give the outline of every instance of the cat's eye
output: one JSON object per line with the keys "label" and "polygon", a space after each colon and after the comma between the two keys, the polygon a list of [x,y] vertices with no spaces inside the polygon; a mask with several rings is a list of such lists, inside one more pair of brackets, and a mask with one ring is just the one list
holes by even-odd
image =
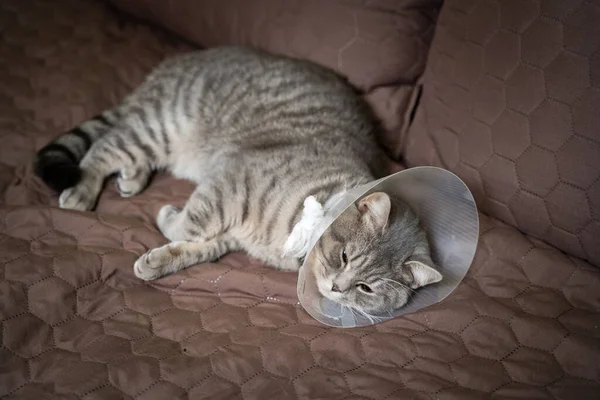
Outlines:
{"label": "cat's eye", "polygon": [[370,286],[367,285],[363,283],[359,283],[361,284],[357,284],[356,287],[360,290],[366,293],[373,293],[373,291]]}
{"label": "cat's eye", "polygon": [[342,252],[341,257],[343,265],[346,265],[348,261],[348,259],[347,254],[345,249],[343,249]]}

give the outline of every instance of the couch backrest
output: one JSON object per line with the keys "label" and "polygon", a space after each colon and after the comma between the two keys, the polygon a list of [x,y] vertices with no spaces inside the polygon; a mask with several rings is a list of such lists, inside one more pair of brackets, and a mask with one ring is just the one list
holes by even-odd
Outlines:
{"label": "couch backrest", "polygon": [[253,46],[273,52],[311,60],[330,67],[347,76],[352,83],[366,92],[367,97],[384,123],[387,132],[382,141],[392,153],[398,155],[400,151],[400,133],[406,125],[405,115],[412,97],[413,85],[423,72],[437,14],[442,0],[326,0],[189,0],[167,1],[143,0],[110,0],[118,7],[142,18],[167,28],[204,47],[234,44]]}
{"label": "couch backrest", "polygon": [[591,2],[571,1],[509,0],[446,0],[440,15],[423,82],[424,91],[414,120],[404,144],[405,156],[409,166],[432,164],[448,168],[463,178],[475,193],[480,207],[486,212],[569,253],[600,265],[600,6]]}

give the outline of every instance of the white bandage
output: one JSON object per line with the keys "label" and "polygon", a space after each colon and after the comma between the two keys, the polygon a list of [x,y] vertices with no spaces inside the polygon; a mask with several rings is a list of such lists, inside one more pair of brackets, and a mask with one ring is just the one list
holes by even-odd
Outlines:
{"label": "white bandage", "polygon": [[283,249],[283,255],[287,257],[301,258],[305,256],[308,251],[309,241],[316,227],[322,222],[324,215],[324,207],[318,202],[314,196],[310,196],[305,199],[302,215],[300,220],[295,226],[285,242]]}

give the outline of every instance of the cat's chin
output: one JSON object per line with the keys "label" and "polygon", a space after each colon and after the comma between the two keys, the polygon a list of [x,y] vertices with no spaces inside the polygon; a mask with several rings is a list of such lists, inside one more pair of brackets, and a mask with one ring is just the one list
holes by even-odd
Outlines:
{"label": "cat's chin", "polygon": [[322,295],[330,300],[343,305],[350,305],[344,300],[344,296],[340,294],[332,292],[326,293],[321,292]]}
{"label": "cat's chin", "polygon": [[386,307],[371,307],[359,306],[354,303],[347,300],[345,295],[341,293],[331,291],[332,284],[332,280],[317,276],[316,282],[319,293],[324,297],[334,302],[343,306],[359,309],[371,315],[377,316],[378,315],[386,316],[390,313],[403,307],[408,303],[408,294],[402,299],[390,310]]}
{"label": "cat's chin", "polygon": [[343,299],[343,295],[340,293],[333,292],[329,289],[332,287],[332,280],[325,279],[317,277],[317,286],[320,294],[325,297],[331,300],[339,303]]}

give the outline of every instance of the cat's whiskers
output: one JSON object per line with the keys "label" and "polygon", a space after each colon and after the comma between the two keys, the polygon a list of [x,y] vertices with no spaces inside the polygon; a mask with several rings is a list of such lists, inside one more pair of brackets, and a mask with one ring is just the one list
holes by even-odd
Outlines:
{"label": "cat's whiskers", "polygon": [[321,256],[318,252],[318,250],[315,250],[315,255],[317,259],[319,262],[323,267],[321,270],[321,274],[323,279],[326,279],[325,269],[327,268],[327,264],[326,264]]}
{"label": "cat's whiskers", "polygon": [[[407,290],[408,298],[408,300],[411,300],[413,296],[414,293],[416,293],[416,291],[405,285],[400,282],[387,278],[380,278],[385,281],[389,281],[400,286],[402,288]],[[384,284],[390,285],[390,287],[393,287],[390,283],[384,282]],[[398,292],[398,289],[394,287],[395,288]]]}
{"label": "cat's whiskers", "polygon": [[357,311],[361,314],[366,317],[370,320],[372,324],[375,324],[375,320],[379,320],[383,321],[385,319],[382,317],[376,316],[369,313],[356,307],[352,307],[353,309]]}
{"label": "cat's whiskers", "polygon": [[399,297],[401,298],[402,296],[402,294],[398,288],[387,282],[383,282],[384,285],[396,291],[397,292]]}
{"label": "cat's whiskers", "polygon": [[389,278],[381,278],[382,280],[391,282],[396,284],[412,293],[416,293],[416,290],[415,290],[400,282]]}
{"label": "cat's whiskers", "polygon": [[[365,314],[360,310],[354,307],[350,306],[345,306],[348,308],[355,318],[356,319],[360,319],[361,315],[359,315],[361,314],[365,316],[366,317],[370,320],[371,324],[373,324],[376,322],[367,314]],[[360,314],[356,314],[358,313],[356,312],[361,313]]]}
{"label": "cat's whiskers", "polygon": [[342,307],[349,310],[352,315],[355,319],[359,319],[359,315],[357,314],[356,313],[353,307],[349,306],[342,305]]}

